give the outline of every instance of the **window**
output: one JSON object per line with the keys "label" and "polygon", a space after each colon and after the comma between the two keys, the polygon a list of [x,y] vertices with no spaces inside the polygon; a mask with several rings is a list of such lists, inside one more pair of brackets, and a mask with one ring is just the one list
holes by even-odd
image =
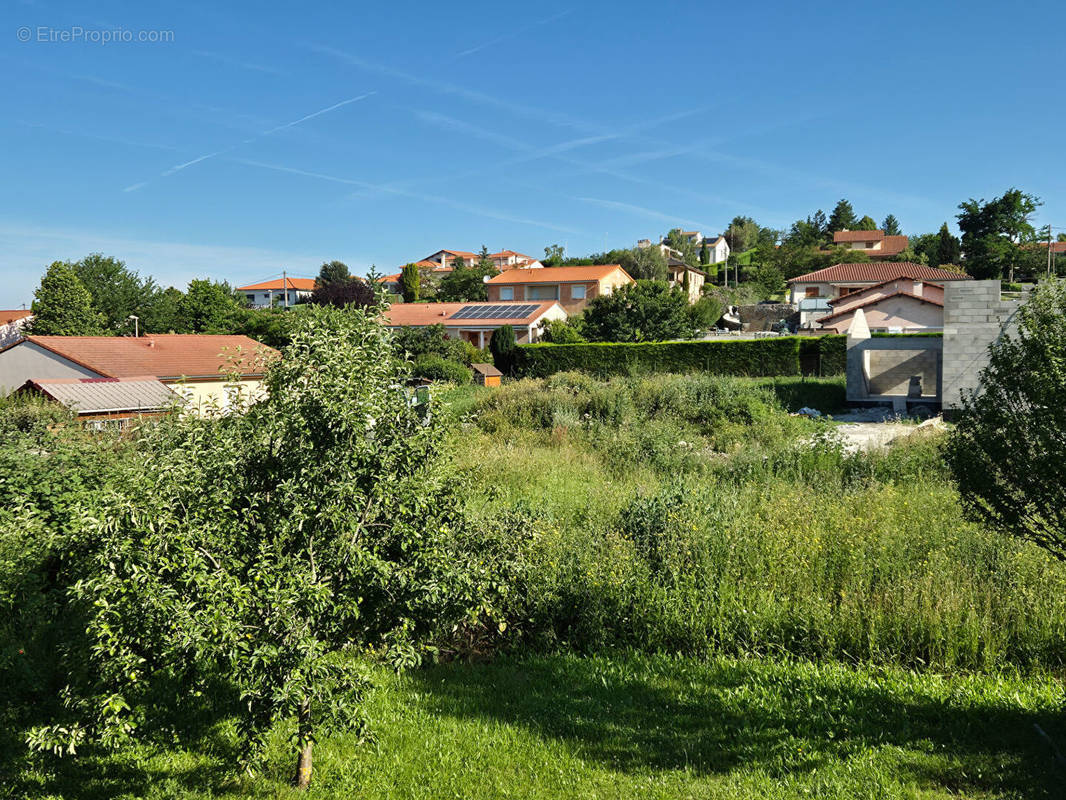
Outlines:
{"label": "window", "polygon": [[247,294],[246,296],[247,300],[251,303],[255,303],[255,295],[253,294]]}
{"label": "window", "polygon": [[583,284],[575,284],[570,286],[570,294],[572,299],[586,299],[586,286]]}
{"label": "window", "polygon": [[805,290],[805,298],[816,298],[820,297],[820,293],[817,286],[808,286]]}
{"label": "window", "polygon": [[508,286],[500,287],[499,292],[499,299],[502,301],[510,301],[514,300],[514,287]]}
{"label": "window", "polygon": [[533,286],[527,286],[525,299],[530,300],[557,300],[559,297],[559,285],[535,285]]}

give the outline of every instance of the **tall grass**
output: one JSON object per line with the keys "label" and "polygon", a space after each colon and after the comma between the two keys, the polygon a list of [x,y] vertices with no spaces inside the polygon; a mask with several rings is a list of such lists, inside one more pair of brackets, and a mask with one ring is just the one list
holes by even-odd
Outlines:
{"label": "tall grass", "polygon": [[828,427],[786,415],[771,388],[742,380],[668,375],[601,382],[567,374],[542,381],[523,381],[479,399],[472,426],[455,439],[455,466],[468,488],[468,503],[510,588],[504,602],[512,629],[527,643],[588,651],[621,646],[684,654],[779,654],[944,668],[1057,668],[1066,664],[1066,569],[1035,547],[1003,537],[965,520],[942,463],[938,436],[918,433],[884,453],[847,454]]}

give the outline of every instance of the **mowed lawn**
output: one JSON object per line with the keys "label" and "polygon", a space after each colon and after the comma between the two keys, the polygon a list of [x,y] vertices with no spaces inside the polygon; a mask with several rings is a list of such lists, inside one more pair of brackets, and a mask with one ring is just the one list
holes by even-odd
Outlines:
{"label": "mowed lawn", "polygon": [[[367,707],[371,741],[340,735],[324,739],[316,749],[316,772],[310,797],[347,798],[808,798],[1062,798],[1066,777],[1034,729],[1035,722],[1057,741],[1066,742],[1061,683],[1053,677],[919,674],[898,669],[724,658],[702,661],[647,656],[584,657],[560,655],[428,668],[400,676],[378,669]],[[8,748],[0,797],[302,797],[286,785],[291,766],[283,730],[277,731],[265,774],[235,781],[226,767],[236,745],[229,722],[221,720],[199,735],[194,745],[162,744],[116,755],[32,762]]]}

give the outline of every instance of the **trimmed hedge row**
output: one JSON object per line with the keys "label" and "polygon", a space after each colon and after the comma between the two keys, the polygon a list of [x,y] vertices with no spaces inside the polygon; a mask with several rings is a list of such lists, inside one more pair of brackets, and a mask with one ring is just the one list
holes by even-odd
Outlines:
{"label": "trimmed hedge row", "polygon": [[537,344],[520,346],[517,351],[515,374],[524,377],[546,377],[557,372],[576,370],[599,376],[645,372],[668,372],[672,373],[703,372],[722,375],[758,377],[799,375],[800,338],[796,337],[777,337],[754,340],[627,343]]}

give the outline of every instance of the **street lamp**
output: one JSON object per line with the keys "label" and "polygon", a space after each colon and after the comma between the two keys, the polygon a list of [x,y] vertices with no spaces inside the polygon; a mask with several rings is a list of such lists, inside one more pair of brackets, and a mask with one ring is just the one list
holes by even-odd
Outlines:
{"label": "street lamp", "polygon": [[131,315],[127,318],[127,322],[133,320],[135,327],[135,338],[139,338],[139,317],[135,315]]}

